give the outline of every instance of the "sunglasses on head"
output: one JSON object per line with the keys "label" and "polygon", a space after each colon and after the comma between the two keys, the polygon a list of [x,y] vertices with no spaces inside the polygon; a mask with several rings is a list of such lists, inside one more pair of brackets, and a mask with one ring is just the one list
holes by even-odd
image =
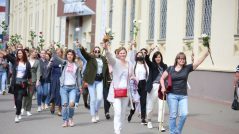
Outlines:
{"label": "sunglasses on head", "polygon": [[100,53],[100,50],[94,50],[94,53]]}

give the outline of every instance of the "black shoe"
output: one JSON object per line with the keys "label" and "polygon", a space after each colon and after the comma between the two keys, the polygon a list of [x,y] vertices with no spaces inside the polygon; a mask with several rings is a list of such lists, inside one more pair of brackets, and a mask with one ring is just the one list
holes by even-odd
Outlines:
{"label": "black shoe", "polygon": [[128,117],[128,122],[130,122],[132,118],[132,114],[131,113]]}
{"label": "black shoe", "polygon": [[145,119],[142,119],[141,124],[143,125],[147,125],[147,121],[146,123]]}
{"label": "black shoe", "polygon": [[85,108],[90,109],[90,105],[86,104],[85,105],[84,104]]}
{"label": "black shoe", "polygon": [[108,121],[110,118],[111,118],[109,113],[106,113],[105,116]]}

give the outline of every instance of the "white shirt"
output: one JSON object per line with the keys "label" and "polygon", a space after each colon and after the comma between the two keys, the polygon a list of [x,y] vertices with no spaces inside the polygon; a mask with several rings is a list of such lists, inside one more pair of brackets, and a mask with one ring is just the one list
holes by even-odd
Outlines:
{"label": "white shirt", "polygon": [[103,62],[101,58],[96,58],[97,64],[97,74],[101,74],[102,72],[103,66]]}
{"label": "white shirt", "polygon": [[17,67],[17,74],[16,78],[23,78],[26,70],[26,64],[22,63],[19,62],[18,66]]}
{"label": "white shirt", "polygon": [[35,60],[29,60],[29,61],[32,68],[35,62]]}
{"label": "white shirt", "polygon": [[64,85],[76,85],[76,75],[77,65],[76,67],[75,63],[68,63],[66,67],[64,68],[66,68],[64,72],[63,72],[65,76],[64,83]]}
{"label": "white shirt", "polygon": [[140,81],[141,80],[146,80],[147,79],[146,72],[147,66],[145,70],[144,64],[137,63],[139,64],[136,65],[135,74],[136,78]]}

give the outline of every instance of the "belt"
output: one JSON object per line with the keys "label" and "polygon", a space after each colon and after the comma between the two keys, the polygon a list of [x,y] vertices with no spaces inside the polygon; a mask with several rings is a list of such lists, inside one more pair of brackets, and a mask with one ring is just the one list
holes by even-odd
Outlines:
{"label": "belt", "polygon": [[63,85],[66,87],[76,87],[75,83],[74,85]]}

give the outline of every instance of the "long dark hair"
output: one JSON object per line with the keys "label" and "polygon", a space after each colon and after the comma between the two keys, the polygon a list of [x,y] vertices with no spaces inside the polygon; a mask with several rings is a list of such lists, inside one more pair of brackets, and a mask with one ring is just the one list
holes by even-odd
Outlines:
{"label": "long dark hair", "polygon": [[[135,58],[136,63],[134,67],[134,74],[135,76],[135,72],[137,64],[137,56],[140,52],[143,56],[144,55],[143,52],[140,51],[136,53]],[[145,59],[143,61],[144,67],[146,71],[146,79],[148,76],[148,72],[146,64]]]}
{"label": "long dark hair", "polygon": [[163,61],[163,57],[160,51],[156,51],[153,55],[152,60],[153,63],[157,64],[155,60],[155,59],[159,54],[161,58],[160,64],[159,64],[163,69],[164,70],[168,67],[166,65]]}
{"label": "long dark hair", "polygon": [[20,59],[19,60],[18,55],[19,51],[21,51],[23,55],[22,59],[23,57],[23,62],[26,63],[28,61],[26,53],[24,49],[18,49],[16,54],[16,58],[17,64],[19,63]]}

